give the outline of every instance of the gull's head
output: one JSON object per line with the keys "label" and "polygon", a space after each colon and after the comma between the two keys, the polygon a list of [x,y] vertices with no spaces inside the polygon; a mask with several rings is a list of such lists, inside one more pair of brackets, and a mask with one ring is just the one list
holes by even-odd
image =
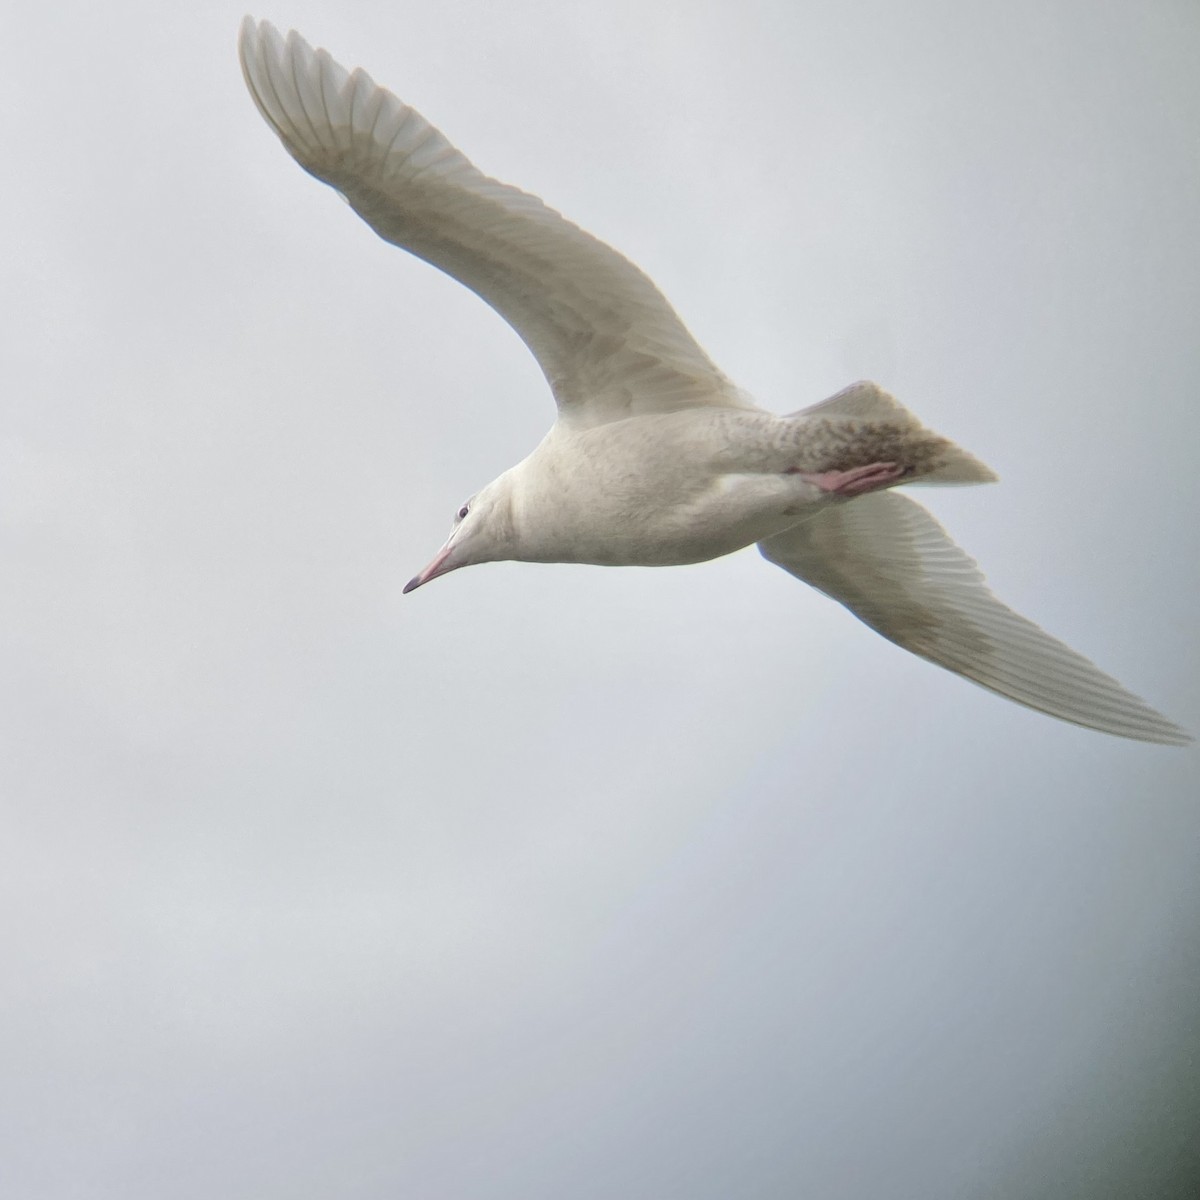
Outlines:
{"label": "gull's head", "polygon": [[502,560],[512,557],[514,538],[511,487],[511,480],[505,474],[457,508],[449,537],[430,563],[403,588],[405,594],[437,577],[462,567],[484,562]]}

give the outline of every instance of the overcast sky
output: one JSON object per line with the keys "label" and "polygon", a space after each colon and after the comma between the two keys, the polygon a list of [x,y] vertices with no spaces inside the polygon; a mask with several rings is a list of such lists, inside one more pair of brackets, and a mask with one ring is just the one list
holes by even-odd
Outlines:
{"label": "overcast sky", "polygon": [[[673,1200],[1190,1198],[1200,1171],[1200,753],[1110,739],[1022,709],[901,652],[755,554],[662,571],[502,564],[462,571],[402,599],[400,588],[441,544],[458,503],[533,447],[554,413],[541,373],[515,335],[470,292],[384,243],[287,157],[244,91],[234,49],[243,3],[77,2],[4,8],[0,188],[0,557],[0,1188],[20,1200]],[[868,376],[1000,472],[999,486],[921,493],[1007,599],[1184,725],[1199,731],[1200,7],[1192,0],[812,0],[605,4],[279,0],[255,14],[300,31],[413,103],[486,171],[534,192],[644,266],[721,367],[769,408],[790,412]]]}

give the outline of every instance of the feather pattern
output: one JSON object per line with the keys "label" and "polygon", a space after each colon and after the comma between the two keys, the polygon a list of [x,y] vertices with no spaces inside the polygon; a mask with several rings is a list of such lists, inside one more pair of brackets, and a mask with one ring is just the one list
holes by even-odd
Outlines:
{"label": "feather pattern", "polygon": [[1187,744],[1191,737],[1083,657],[1001,603],[987,587],[980,569],[918,502],[894,492],[880,492],[822,510],[811,519],[759,543],[764,557],[846,606],[864,622],[901,647],[1019,703],[1080,725],[1129,738],[1171,744]]}
{"label": "feather pattern", "polygon": [[584,427],[632,416],[701,406],[754,407],[708,358],[651,280],[619,253],[571,223],[535,197],[481,174],[435,127],[360,70],[348,73],[323,50],[314,50],[294,32],[283,37],[272,25],[245,18],[238,43],[244,76],[255,103],[291,155],[310,173],[336,189],[381,237],[436,266],[481,296],[506,319],[535,355],[553,391],[562,418]]}

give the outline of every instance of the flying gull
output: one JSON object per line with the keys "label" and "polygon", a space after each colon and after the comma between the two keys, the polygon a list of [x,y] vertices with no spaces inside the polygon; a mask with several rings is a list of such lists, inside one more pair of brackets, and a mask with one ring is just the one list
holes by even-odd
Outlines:
{"label": "flying gull", "polygon": [[558,407],[557,421],[534,451],[459,507],[447,542],[404,592],[464,566],[496,560],[654,566],[703,562],[757,543],[764,558],[836,600],[893,643],[1014,701],[1082,726],[1148,742],[1184,744],[1190,736],[1079,655],[995,599],[975,564],[921,505],[891,488],[903,483],[958,484],[990,482],[995,474],[971,455],[926,428],[876,383],[860,382],[799,413],[779,417],[759,407],[714,365],[649,278],[628,260],[530,195],[482,174],[429,123],[360,70],[349,72],[298,36],[246,17],[238,41],[244,77],[258,109],[299,165],[342,195],[380,237],[431,263],[481,296],[517,331],[543,370]]}

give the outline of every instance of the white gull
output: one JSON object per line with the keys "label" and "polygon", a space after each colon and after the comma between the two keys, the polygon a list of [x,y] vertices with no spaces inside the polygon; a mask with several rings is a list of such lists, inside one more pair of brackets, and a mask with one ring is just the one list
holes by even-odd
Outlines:
{"label": "white gull", "polygon": [[897,645],[1026,706],[1096,730],[1152,742],[1184,744],[1190,736],[1085,659],[994,598],[975,564],[919,503],[888,489],[899,483],[983,483],[996,478],[981,462],[926,428],[879,386],[863,381],[800,413],[779,417],[758,407],[711,363],[654,284],[632,263],[530,195],[483,175],[430,124],[360,70],[349,72],[302,39],[246,17],[238,46],[246,83],[263,116],[301,167],[337,190],[382,238],[432,263],[480,295],[517,331],[541,365],[558,406],[558,418],[538,448],[459,507],[448,541],[405,592],[462,566],[498,560],[656,566],[700,562],[756,544],[767,559],[833,598]]}

